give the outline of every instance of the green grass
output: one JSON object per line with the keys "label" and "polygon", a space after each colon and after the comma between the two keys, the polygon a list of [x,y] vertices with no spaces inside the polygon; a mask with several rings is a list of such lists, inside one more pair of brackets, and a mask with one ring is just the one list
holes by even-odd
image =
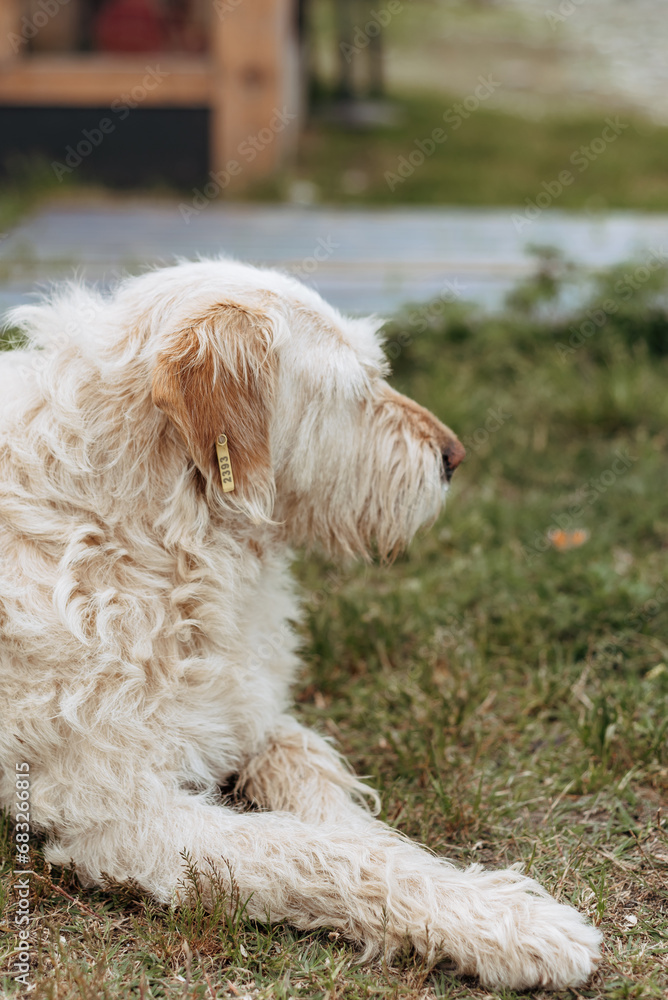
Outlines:
{"label": "green grass", "polygon": [[[251,188],[253,197],[283,198],[295,178],[313,181],[323,202],[382,204],[524,205],[526,199],[534,200],[543,190],[543,182],[551,184],[563,170],[570,170],[574,179],[553,202],[553,207],[597,211],[607,208],[668,209],[668,130],[622,113],[619,118],[627,126],[607,148],[583,169],[584,161],[571,162],[571,156],[600,137],[610,114],[602,110],[563,117],[552,113],[537,121],[491,109],[485,102],[455,129],[443,121],[443,115],[463,97],[401,96],[396,99],[401,123],[364,132],[350,131],[314,118],[302,137],[296,162],[278,178]],[[390,189],[385,172],[396,173],[400,158],[417,151],[415,140],[425,141],[436,128],[443,128],[448,135],[413,173]],[[357,194],[346,193],[346,177],[353,170],[352,181],[364,186]]]}
{"label": "green grass", "polygon": [[[476,860],[494,866],[520,861],[560,899],[577,904],[605,933],[606,961],[594,981],[574,995],[599,1000],[659,1000],[668,990],[668,594],[666,587],[668,464],[668,322],[653,303],[661,273],[570,355],[557,348],[569,340],[568,324],[546,320],[555,262],[546,260],[540,281],[514,297],[514,306],[501,318],[483,319],[459,305],[411,309],[387,331],[396,358],[394,383],[444,418],[469,444],[468,458],[455,477],[447,511],[392,567],[338,567],[317,556],[301,557],[296,568],[306,596],[304,671],[296,692],[299,717],[337,739],[342,750],[383,792],[385,819],[463,864]],[[159,907],[129,886],[84,892],[70,870],[48,869],[37,849],[32,893],[37,965],[32,975],[37,998],[187,997],[444,998],[471,1000],[489,996],[472,981],[459,981],[443,966],[429,970],[408,954],[394,967],[357,965],[355,950],[333,932],[299,933],[281,925],[270,928],[248,921],[238,897],[207,915],[199,904],[187,912]],[[10,826],[6,822],[1,835],[0,930],[5,957],[14,945]],[[559,552],[547,543],[547,531],[558,525],[591,533],[583,546]],[[612,276],[594,294],[595,303],[607,295]]]}
{"label": "green grass", "polygon": [[[543,208],[546,189],[551,192],[549,207],[599,213],[611,208],[668,212],[668,130],[627,114],[595,110],[580,114],[546,114],[539,121],[493,109],[485,102],[455,129],[442,118],[462,101],[463,96],[398,95],[395,100],[398,124],[359,131],[328,123],[316,113],[302,132],[296,157],[274,177],[235,189],[229,197],[251,200],[279,201],[294,197],[295,181],[310,181],[316,201],[352,205],[398,205],[525,206],[540,197]],[[83,174],[60,186],[46,161],[16,161],[0,195],[0,238],[20,215],[47,197],[109,198],[109,190],[96,184],[94,176]],[[439,127],[447,136],[406,178],[399,176],[400,165],[421,154],[415,142],[426,143]],[[627,127],[597,156],[596,147],[610,117]],[[156,199],[178,197],[178,192],[166,182],[148,193]],[[569,171],[573,180],[559,192],[556,184],[562,171]],[[591,161],[577,151],[594,143]],[[192,197],[191,187],[180,194]]]}
{"label": "green grass", "polygon": [[57,182],[47,162],[40,158],[27,158],[18,156],[9,157],[3,163],[5,172],[0,190],[0,242],[8,236],[10,228],[18,222],[24,215],[38,204],[40,200],[64,189]]}

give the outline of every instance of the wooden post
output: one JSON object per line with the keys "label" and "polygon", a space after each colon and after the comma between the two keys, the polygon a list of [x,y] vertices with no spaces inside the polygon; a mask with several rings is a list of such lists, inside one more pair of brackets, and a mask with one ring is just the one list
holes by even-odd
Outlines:
{"label": "wooden post", "polygon": [[19,44],[17,37],[21,38],[21,15],[22,7],[21,0],[0,0],[0,61],[11,59],[23,54],[28,50],[25,42],[17,48]]}
{"label": "wooden post", "polygon": [[296,28],[296,10],[294,0],[215,0],[212,4],[211,39],[212,72],[210,161],[212,172],[222,173],[218,181],[230,186],[241,186],[252,178],[269,174],[279,165],[285,154],[295,143],[300,116],[299,51]]}

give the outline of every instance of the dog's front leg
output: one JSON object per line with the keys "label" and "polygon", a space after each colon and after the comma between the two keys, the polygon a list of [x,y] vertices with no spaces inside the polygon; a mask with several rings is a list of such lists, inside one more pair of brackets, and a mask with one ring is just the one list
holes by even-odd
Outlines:
{"label": "dog's front leg", "polygon": [[153,808],[111,829],[96,829],[87,837],[80,833],[50,849],[49,860],[67,862],[72,856],[81,872],[100,882],[104,872],[120,880],[133,879],[164,902],[178,894],[185,870],[182,852],[186,851],[202,875],[203,893],[211,892],[210,865],[214,865],[225,885],[232,873],[249,916],[259,920],[286,921],[301,929],[332,926],[363,946],[368,957],[384,952],[389,956],[407,940],[429,960],[448,956],[460,972],[479,976],[486,986],[521,988],[536,986],[561,987],[583,983],[596,966],[599,934],[572,909],[553,900],[531,880],[513,872],[460,871],[374,822],[347,831],[342,827],[310,825],[287,813],[238,813],[183,795],[157,801]]}
{"label": "dog's front leg", "polygon": [[250,759],[239,775],[237,787],[251,801],[263,808],[291,812],[308,823],[344,823],[348,825],[369,822],[372,818],[366,803],[376,812],[380,804],[378,794],[367,787],[355,776],[335,749],[322,737],[301,725],[291,717],[283,716],[273,731],[262,751]]}

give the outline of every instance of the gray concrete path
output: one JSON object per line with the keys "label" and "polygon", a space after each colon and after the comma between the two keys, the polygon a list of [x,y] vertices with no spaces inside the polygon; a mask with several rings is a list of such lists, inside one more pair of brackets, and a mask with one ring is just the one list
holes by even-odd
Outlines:
{"label": "gray concrete path", "polygon": [[470,300],[490,309],[498,307],[509,288],[536,267],[526,247],[531,243],[556,246],[587,271],[635,258],[641,260],[652,251],[668,254],[668,216],[617,212],[597,217],[546,209],[530,224],[518,209],[403,208],[395,210],[361,210],[210,203],[185,223],[177,203],[125,201],[93,205],[63,204],[45,208],[23,222],[0,243],[0,309],[29,300],[52,281],[77,274],[91,282],[109,283],[122,273],[137,272],[150,265],[173,262],[176,257],[223,254],[288,270],[317,288],[323,296],[345,311],[390,313],[402,304],[442,295]]}

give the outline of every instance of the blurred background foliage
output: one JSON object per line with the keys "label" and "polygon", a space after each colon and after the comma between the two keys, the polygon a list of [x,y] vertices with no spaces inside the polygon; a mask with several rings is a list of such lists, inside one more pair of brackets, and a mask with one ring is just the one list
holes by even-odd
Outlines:
{"label": "blurred background foliage", "polygon": [[[253,194],[275,197],[305,197],[311,200],[382,203],[437,203],[471,205],[515,205],[535,197],[543,183],[569,168],[573,153],[599,136],[608,115],[617,114],[626,127],[610,154],[596,159],[559,198],[560,207],[600,211],[610,208],[665,209],[668,205],[668,176],[665,166],[668,149],[668,110],[659,73],[637,81],[632,70],[643,58],[628,26],[647,14],[644,9],[635,16],[631,5],[612,0],[606,5],[553,3],[546,0],[403,0],[371,6],[355,0],[312,0],[306,11],[311,111],[296,159],[275,183],[254,187]],[[494,80],[493,93],[456,128],[446,128],[448,137],[416,172],[392,192],[383,175],[443,123],[443,115],[474,94],[481,80]],[[652,47],[652,24],[645,25],[646,62],[657,62]],[[311,182],[312,188],[295,187],[295,180]],[[373,24],[382,22],[378,35]]]}
{"label": "blurred background foliage", "polygon": [[[661,37],[648,22],[643,36],[626,37],[639,27],[631,6],[621,0],[604,3],[606,18],[600,21],[601,2],[565,5],[543,0],[379,0],[378,5],[356,0],[311,0],[302,5],[306,116],[297,150],[276,176],[235,190],[234,197],[301,202],[371,204],[524,205],[564,169],[572,169],[571,156],[598,137],[610,115],[625,126],[614,146],[591,162],[559,196],[559,207],[597,213],[613,208],[664,210],[668,207],[668,98],[661,71]],[[3,192],[3,202],[17,185],[38,194],[41,186],[51,194],[97,184],[89,162],[57,184],[47,164],[14,157],[7,164],[10,189]],[[385,177],[439,126],[448,134],[419,169],[392,189]],[[491,94],[453,128],[454,110],[474,94],[481,80],[494,81]],[[164,174],[147,185],[153,195],[175,193],[166,162]],[[645,74],[639,82],[630,70],[644,63]],[[638,53],[639,37],[647,48]],[[449,125],[442,119],[450,111]]]}

